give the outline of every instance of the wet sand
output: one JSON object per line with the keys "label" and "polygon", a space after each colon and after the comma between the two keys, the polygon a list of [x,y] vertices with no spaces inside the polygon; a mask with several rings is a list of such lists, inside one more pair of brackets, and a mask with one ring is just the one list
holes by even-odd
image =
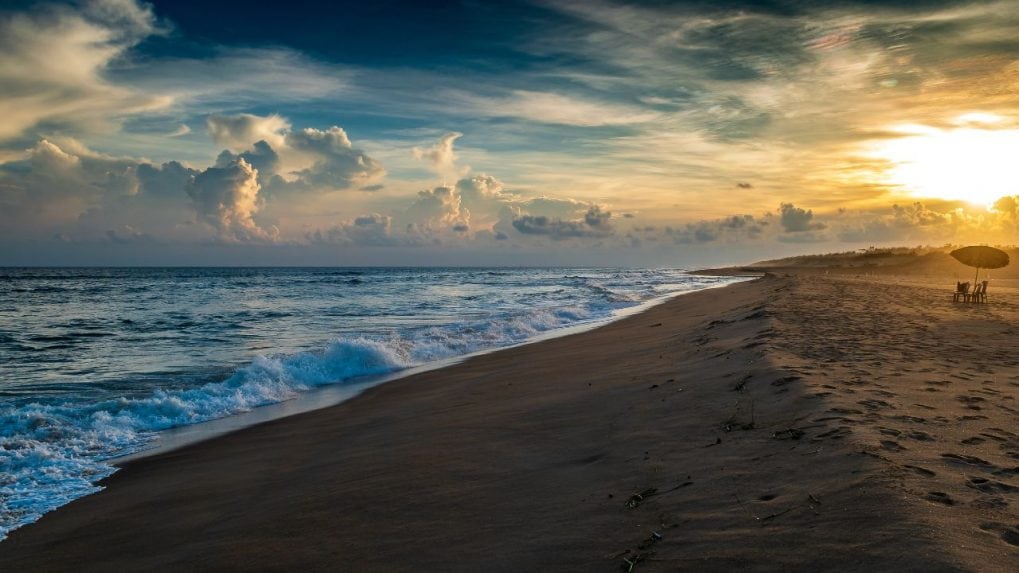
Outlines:
{"label": "wet sand", "polygon": [[952,304],[949,285],[813,276],[772,277],[684,296],[596,330],[472,358],[465,363],[387,383],[338,406],[273,421],[165,454],[133,461],[103,483],[107,489],[63,507],[0,542],[0,570],[293,569],[372,571],[613,571],[632,566],[634,571],[1013,571],[1019,569],[1019,292],[990,292],[990,305]]}

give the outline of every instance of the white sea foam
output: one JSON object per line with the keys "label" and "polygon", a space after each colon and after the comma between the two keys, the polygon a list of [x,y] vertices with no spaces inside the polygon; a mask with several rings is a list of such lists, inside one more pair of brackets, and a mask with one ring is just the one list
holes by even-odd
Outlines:
{"label": "white sea foam", "polygon": [[518,343],[548,331],[609,316],[616,309],[631,306],[658,293],[651,287],[642,296],[633,292],[617,293],[602,284],[576,279],[592,296],[568,306],[515,308],[481,318],[443,325],[396,328],[368,336],[339,338],[317,352],[301,352],[283,356],[259,355],[224,379],[201,383],[166,380],[166,385],[139,397],[118,397],[94,402],[70,393],[65,399],[0,405],[0,540],[12,530],[36,520],[44,513],[101,488],[95,483],[114,472],[109,459],[140,449],[160,430],[216,419],[287,399],[321,385],[341,383],[355,378],[388,373],[431,361]]}
{"label": "white sea foam", "polygon": [[120,398],[94,403],[29,404],[0,410],[0,528],[0,540],[10,531],[38,519],[41,515],[72,500],[101,489],[94,483],[115,471],[105,460],[139,449],[159,430],[211,420],[289,399],[299,392],[360,377],[388,373],[422,363],[516,343],[547,331],[607,315],[612,305],[593,305],[589,308],[573,307],[542,309],[508,315],[491,322],[480,321],[421,329],[378,339],[358,338],[335,341],[321,352],[307,352],[283,357],[259,356],[224,380],[180,389],[158,389],[145,398]]}
{"label": "white sea foam", "polygon": [[167,390],[159,389],[147,398],[121,398],[95,403],[32,404],[0,410],[0,507],[0,535],[35,520],[44,513],[81,496],[99,490],[93,483],[115,471],[105,460],[134,450],[145,444],[154,432],[172,427],[202,422],[288,399],[298,392],[360,376],[385,373],[409,366],[409,358],[403,349],[368,339],[337,340],[321,353],[304,353],[278,358],[260,356],[225,380],[187,389]]}

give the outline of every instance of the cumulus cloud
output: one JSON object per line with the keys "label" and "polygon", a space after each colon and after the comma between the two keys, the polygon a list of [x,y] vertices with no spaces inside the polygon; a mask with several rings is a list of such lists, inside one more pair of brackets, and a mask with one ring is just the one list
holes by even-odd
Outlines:
{"label": "cumulus cloud", "polygon": [[709,243],[721,241],[726,242],[754,241],[760,238],[768,226],[769,222],[747,214],[730,216],[711,220],[703,220],[686,224],[678,227],[667,226],[664,230],[665,235],[671,238],[676,244],[692,244]]}
{"label": "cumulus cloud", "polygon": [[136,166],[135,172],[141,190],[147,194],[152,194],[167,197],[179,197],[190,181],[199,172],[176,161],[165,162],[159,167],[146,163],[141,163]]}
{"label": "cumulus cloud", "polygon": [[0,218],[5,219],[4,230],[10,232],[16,229],[30,233],[39,232],[39,227],[60,225],[69,222],[90,207],[104,202],[135,195],[138,191],[138,183],[134,175],[134,162],[95,154],[85,149],[70,151],[48,140],[41,140],[20,159],[0,164]]}
{"label": "cumulus cloud", "polygon": [[274,228],[264,229],[257,224],[253,217],[260,208],[258,176],[257,170],[241,158],[224,167],[211,167],[194,177],[187,188],[187,193],[191,198],[198,219],[214,228],[219,239],[228,242],[268,241],[277,238],[278,230]]}
{"label": "cumulus cloud", "polygon": [[456,182],[456,189],[460,196],[462,205],[476,216],[484,217],[495,215],[499,207],[505,203],[520,200],[517,195],[506,190],[502,182],[490,175],[481,174],[464,178]]}
{"label": "cumulus cloud", "polygon": [[153,237],[137,229],[130,225],[122,225],[115,229],[108,229],[105,234],[107,241],[118,244],[151,244],[156,242]]}
{"label": "cumulus cloud", "polygon": [[379,162],[353,146],[345,130],[335,125],[327,129],[305,128],[294,132],[288,120],[277,115],[259,116],[248,114],[211,116],[208,120],[209,132],[217,143],[228,147],[219,157],[218,164],[223,165],[242,157],[260,172],[260,182],[268,191],[343,189],[358,187],[365,190],[378,190],[372,183],[385,176],[385,170]]}
{"label": "cumulus cloud", "polygon": [[577,217],[587,210],[591,205],[582,201],[566,197],[550,197],[542,196],[523,201],[520,205],[523,209],[529,212],[544,215],[553,218],[560,218],[564,219]]}
{"label": "cumulus cloud", "polygon": [[908,240],[931,241],[935,242],[987,237],[1007,230],[1008,215],[1004,213],[982,213],[969,211],[953,204],[941,205],[942,209],[935,209],[918,201],[907,205],[894,204],[889,207],[865,211],[846,211],[830,222],[840,241],[878,243]]}
{"label": "cumulus cloud", "polygon": [[439,139],[435,144],[428,148],[414,147],[412,151],[413,156],[419,160],[427,160],[432,168],[441,176],[450,178],[462,175],[469,171],[469,167],[458,168],[456,164],[457,156],[454,149],[454,142],[464,134],[457,132],[448,132]]}
{"label": "cumulus cloud", "polygon": [[342,189],[366,184],[383,176],[385,172],[381,164],[360,150],[354,148],[345,131],[341,127],[333,126],[326,130],[307,128],[300,131],[287,133],[285,142],[286,148],[310,155],[313,161],[310,166],[295,172],[300,181],[309,186],[329,187]]}
{"label": "cumulus cloud", "polygon": [[240,159],[245,161],[259,172],[261,185],[266,185],[279,170],[280,159],[278,154],[265,140],[260,140],[247,150],[236,154],[224,149],[217,158],[216,167],[226,167]]}
{"label": "cumulus cloud", "polygon": [[[324,244],[377,246],[534,244],[542,238],[578,245],[646,247],[668,241],[679,244],[764,244],[768,242],[859,242],[1012,240],[1019,224],[1019,197],[1003,196],[990,212],[961,202],[911,203],[862,210],[816,211],[798,207],[787,201],[774,210],[757,215],[743,214],[665,226],[637,223],[633,217],[616,217],[604,206],[564,197],[530,197],[508,190],[497,178],[483,174],[460,178],[456,183],[422,190],[398,203],[395,196],[364,204],[369,213],[333,224],[300,227],[291,206],[304,204],[291,196],[267,194],[266,185],[284,187],[306,185],[298,173],[288,182],[275,173],[267,179],[264,172],[283,171],[283,158],[263,139],[241,152],[223,151],[212,167],[201,170],[173,160],[160,164],[99,154],[70,139],[57,141],[41,140],[15,160],[0,163],[0,229],[3,236],[37,237],[58,235],[70,241],[89,240],[119,244],[164,243],[193,237],[197,229],[206,229],[221,242],[267,242],[285,240]],[[318,156],[341,156],[354,149],[344,132],[338,129],[285,133],[284,150]],[[385,204],[391,211],[371,211]],[[268,222],[284,226],[283,233]]]}
{"label": "cumulus cloud", "polygon": [[1019,196],[1003,196],[994,203],[994,210],[1001,214],[1004,217],[1012,221],[1019,220]]}
{"label": "cumulus cloud", "polygon": [[597,206],[591,206],[581,219],[573,220],[566,220],[539,215],[521,215],[513,220],[512,225],[518,232],[528,235],[545,235],[556,241],[584,237],[605,237],[613,233],[613,229],[610,223],[611,213],[602,210]]}
{"label": "cumulus cloud", "polygon": [[70,240],[114,240],[106,232],[113,229],[119,238],[145,236],[166,236],[175,234],[179,226],[193,219],[185,190],[197,171],[174,160],[158,165],[134,159],[110,156],[94,152],[76,141],[66,139],[59,141],[41,140],[18,159],[0,164],[0,235],[27,239],[60,234]]}
{"label": "cumulus cloud", "polygon": [[789,233],[796,233],[820,230],[825,229],[825,224],[814,221],[814,215],[812,210],[807,210],[796,207],[791,203],[784,203],[780,205],[780,223],[784,230]]}
{"label": "cumulus cloud", "polygon": [[317,230],[308,234],[307,238],[311,243],[316,244],[346,246],[395,246],[411,244],[407,239],[395,236],[392,231],[392,217],[378,214],[378,212],[359,216],[324,230]]}
{"label": "cumulus cloud", "polygon": [[[88,236],[98,240],[114,240],[104,232],[113,229],[119,239],[138,235],[122,230],[125,224],[148,236],[194,236],[182,226],[196,220],[212,230],[219,241],[272,241],[280,238],[277,229],[255,222],[259,217],[275,220],[276,213],[291,213],[303,206],[280,195],[297,189],[316,199],[336,189],[373,187],[371,182],[385,173],[379,163],[353,147],[345,132],[339,127],[290,131],[284,118],[243,115],[210,118],[210,132],[219,142],[236,148],[223,150],[209,169],[196,169],[174,160],[157,165],[144,160],[110,156],[95,152],[71,138],[41,139],[33,148],[12,154],[14,158],[0,163],[0,234],[20,237],[52,236],[55,232],[73,240]],[[241,149],[250,138],[274,134],[279,151],[263,138]],[[271,199],[269,211],[262,210]],[[299,167],[287,170],[288,163]]]}
{"label": "cumulus cloud", "polygon": [[433,235],[438,232],[449,230],[462,234],[472,229],[489,229],[505,217],[506,206],[521,206],[526,203],[517,195],[507,191],[499,180],[489,175],[480,174],[459,179],[454,185],[445,185],[419,191],[410,204],[399,216],[401,223],[412,226],[416,233]]}
{"label": "cumulus cloud", "polygon": [[217,114],[209,116],[206,121],[206,127],[209,134],[217,145],[224,146],[233,151],[243,150],[259,141],[263,141],[274,147],[279,148],[284,144],[286,134],[291,128],[290,122],[277,114],[272,114],[264,116],[243,113],[232,115],[221,115]]}
{"label": "cumulus cloud", "polygon": [[612,216],[611,212],[603,211],[600,206],[593,206],[585,213],[584,220],[585,224],[590,228],[611,232],[611,226],[609,221]]}
{"label": "cumulus cloud", "polygon": [[430,228],[444,228],[459,224],[466,224],[470,218],[470,212],[462,207],[460,192],[454,187],[440,186],[432,189],[419,191],[417,196],[406,211],[406,218],[412,223]]}
{"label": "cumulus cloud", "polygon": [[608,238],[616,232],[611,213],[600,206],[575,200],[544,197],[527,198],[507,190],[499,180],[489,175],[481,174],[462,178],[452,185],[443,185],[418,191],[404,208],[397,207],[383,222],[378,214],[356,218],[324,229],[320,229],[307,234],[308,240],[314,243],[402,246],[452,244],[482,244],[493,245],[530,236],[545,236],[557,241],[586,238]]}

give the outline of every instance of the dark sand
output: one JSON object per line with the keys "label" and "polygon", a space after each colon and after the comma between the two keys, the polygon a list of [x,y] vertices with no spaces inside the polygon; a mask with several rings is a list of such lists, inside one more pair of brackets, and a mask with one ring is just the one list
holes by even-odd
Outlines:
{"label": "dark sand", "polygon": [[103,483],[107,489],[57,510],[0,543],[0,570],[296,569],[374,571],[617,571],[627,559],[639,559],[634,571],[1017,571],[1019,561],[1019,294],[992,291],[989,305],[952,305],[949,285],[893,285],[843,278],[804,276],[765,279],[685,296],[594,331],[476,357],[456,366],[390,382],[344,404],[260,425],[166,454],[134,461]]}

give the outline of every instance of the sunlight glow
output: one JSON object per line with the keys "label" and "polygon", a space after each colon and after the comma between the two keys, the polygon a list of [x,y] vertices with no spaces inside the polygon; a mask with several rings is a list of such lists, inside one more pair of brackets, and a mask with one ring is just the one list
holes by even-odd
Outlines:
{"label": "sunlight glow", "polygon": [[948,200],[961,200],[988,207],[1002,196],[1019,194],[1019,129],[982,129],[967,127],[940,129],[927,126],[909,125],[898,128],[904,137],[877,142],[873,147],[872,156],[892,163],[884,174],[886,183],[898,187],[919,198],[934,198]]}
{"label": "sunlight glow", "polygon": [[956,125],[981,124],[997,124],[1005,120],[1000,116],[995,114],[980,112],[971,112],[960,115],[952,122]]}

